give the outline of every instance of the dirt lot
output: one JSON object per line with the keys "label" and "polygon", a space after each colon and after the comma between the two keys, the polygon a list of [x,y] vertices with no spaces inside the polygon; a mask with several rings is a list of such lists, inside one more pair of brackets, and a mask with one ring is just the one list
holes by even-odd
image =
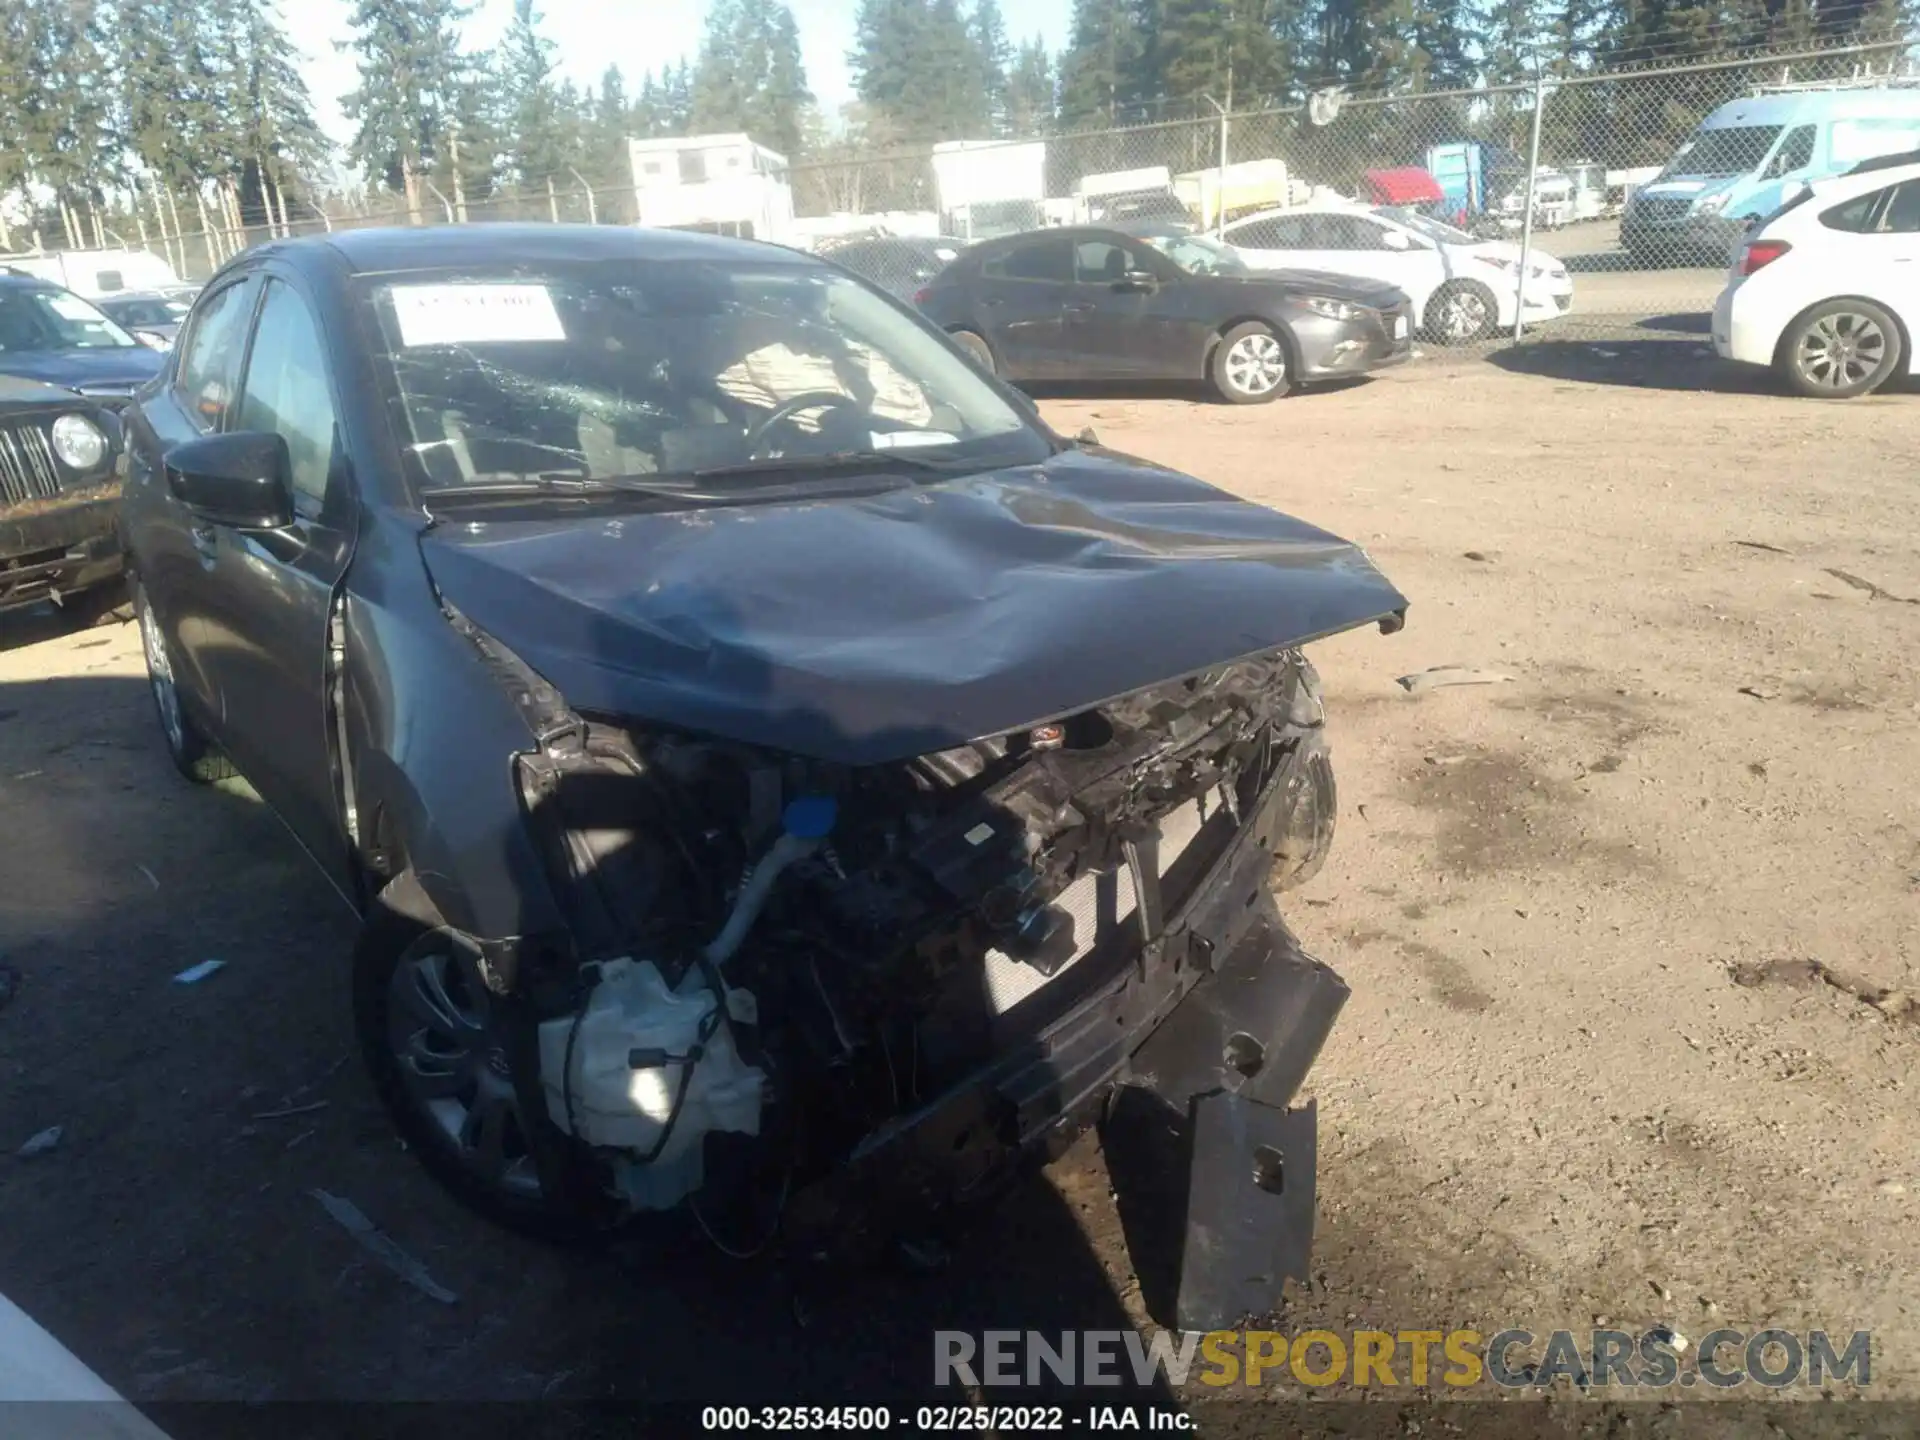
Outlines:
{"label": "dirt lot", "polygon": [[[1646,1326],[1874,1330],[1874,1389],[1920,1399],[1920,1151],[1916,1151],[1916,920],[1920,918],[1920,679],[1920,398],[1905,394],[1835,406],[1791,402],[1724,376],[1681,339],[1620,349],[1546,343],[1489,363],[1416,366],[1375,382],[1240,411],[1165,397],[1052,401],[1052,417],[1360,539],[1414,603],[1402,635],[1349,634],[1320,647],[1341,764],[1340,836],[1328,867],[1287,909],[1309,946],[1343,972],[1355,993],[1312,1081],[1323,1114],[1317,1283],[1280,1313],[1284,1329]],[[456,1210],[398,1149],[349,1050],[343,913],[272,819],[242,791],[197,791],[176,780],[160,751],[131,628],[63,638],[14,622],[0,657],[0,954],[20,979],[0,1024],[0,1286],[134,1398],[452,1397],[849,1398],[926,1379],[933,1328],[1099,1326],[1142,1313],[1096,1148],[1086,1144],[1006,1201],[944,1273],[816,1286],[694,1263],[571,1258],[502,1236]],[[459,1297],[440,1305],[373,1264],[307,1193],[316,1188],[351,1198]],[[1509,682],[1407,695],[1394,678],[1447,662],[1498,669]],[[31,1161],[10,1152],[54,1124],[62,1144]],[[208,957],[228,966],[195,987],[168,978]]]}

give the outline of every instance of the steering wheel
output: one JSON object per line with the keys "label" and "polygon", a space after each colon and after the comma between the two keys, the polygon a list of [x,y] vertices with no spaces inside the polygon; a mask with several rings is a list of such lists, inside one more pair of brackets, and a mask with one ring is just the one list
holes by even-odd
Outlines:
{"label": "steering wheel", "polygon": [[816,391],[799,394],[778,405],[748,430],[745,440],[749,461],[769,458],[762,453],[762,447],[768,434],[777,426],[808,410],[834,407],[858,409],[857,401],[839,392]]}

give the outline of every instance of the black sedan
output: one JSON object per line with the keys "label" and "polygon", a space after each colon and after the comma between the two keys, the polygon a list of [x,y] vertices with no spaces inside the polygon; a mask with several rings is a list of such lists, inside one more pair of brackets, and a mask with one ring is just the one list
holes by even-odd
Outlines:
{"label": "black sedan", "polygon": [[967,248],[967,241],[943,237],[912,237],[892,236],[851,241],[823,251],[824,258],[868,280],[900,299],[909,299],[935,278]]}
{"label": "black sedan", "polygon": [[828,1250],[969,1197],[1093,1116],[1121,1085],[1196,1138],[1181,1318],[1192,1329],[1272,1307],[1284,1273],[1303,1274],[1313,1215],[1313,1109],[1289,1107],[1347,992],[1286,930],[1268,887],[1312,874],[1327,849],[1336,812],[1318,682],[1298,646],[1369,622],[1397,629],[1407,603],[1354,546],[1159,466],[1063,441],[938,332],[860,280],[794,251],[718,237],[620,228],[492,226],[340,233],[251,249],[210,282],[160,385],[132,411],[124,522],[159,726],[176,766],[199,779],[238,765],[364,920],[352,974],[358,1032],[379,1092],[414,1153],[460,1197],[509,1224],[565,1235],[686,1218],[735,1253],[786,1240]]}
{"label": "black sedan", "polygon": [[129,334],[87,300],[60,287],[32,277],[0,272],[0,374],[43,382],[81,392],[115,409],[160,370],[160,356]]}
{"label": "black sedan", "polygon": [[1009,237],[970,249],[915,297],[922,311],[993,372],[1016,381],[1104,379],[1207,380],[1221,397],[1236,404],[1272,401],[1296,385],[1369,373],[1407,360],[1411,354],[1410,304],[1403,292],[1382,282],[1311,272],[1251,272],[1229,249],[1204,236],[1157,233],[1144,238],[1108,228],[1068,228]]}
{"label": "black sedan", "polygon": [[124,293],[103,298],[96,303],[102,312],[142,343],[162,351],[170,348],[191,305],[191,294],[147,293]]}

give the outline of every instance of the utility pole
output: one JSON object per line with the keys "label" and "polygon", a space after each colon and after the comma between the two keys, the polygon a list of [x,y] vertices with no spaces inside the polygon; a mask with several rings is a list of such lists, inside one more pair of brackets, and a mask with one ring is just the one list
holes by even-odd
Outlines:
{"label": "utility pole", "polygon": [[458,126],[450,127],[449,137],[454,203],[458,223],[466,224],[468,219],[460,157]]}
{"label": "utility pole", "polygon": [[1545,97],[1544,70],[1537,41],[1534,46],[1535,78],[1533,109],[1520,258],[1516,282],[1515,313],[1512,336],[1513,342],[1518,344],[1522,337],[1525,289],[1529,271],[1537,180],[1540,161],[1541,131]]}

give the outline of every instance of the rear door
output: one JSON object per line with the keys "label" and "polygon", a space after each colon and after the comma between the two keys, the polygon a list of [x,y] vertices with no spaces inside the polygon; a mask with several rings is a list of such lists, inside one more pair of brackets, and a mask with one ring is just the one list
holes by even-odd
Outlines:
{"label": "rear door", "polygon": [[[1847,290],[1880,301],[1895,312],[1910,336],[1920,336],[1920,180],[1908,180],[1893,187],[1880,211],[1878,229],[1861,235],[1847,249]],[[1915,372],[1918,347],[1910,343],[1904,366],[1910,372]],[[1854,264],[1854,252],[1861,254],[1861,264]]]}
{"label": "rear door", "polygon": [[339,433],[337,408],[324,327],[293,275],[275,273],[266,279],[229,431],[273,432],[285,438],[291,461],[294,522],[282,530],[252,533],[214,525],[207,572],[205,664],[226,709],[223,744],[235,763],[346,895],[354,894],[327,736],[328,630],[332,597],[351,553],[356,505]]}
{"label": "rear door", "polygon": [[975,285],[975,311],[1004,374],[1011,378],[1039,379],[1062,378],[1065,364],[1063,311],[1074,287],[1073,245],[1065,234],[1043,234],[1024,240],[983,259]]}

